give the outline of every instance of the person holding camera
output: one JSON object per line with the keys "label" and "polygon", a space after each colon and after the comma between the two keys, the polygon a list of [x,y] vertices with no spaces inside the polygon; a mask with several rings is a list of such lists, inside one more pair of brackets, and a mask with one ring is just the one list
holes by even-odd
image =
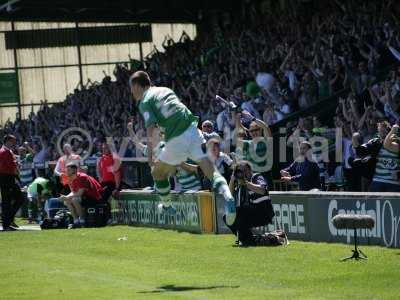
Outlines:
{"label": "person holding camera", "polygon": [[253,174],[250,163],[246,161],[242,161],[237,164],[231,177],[229,185],[230,190],[234,197],[236,203],[237,217],[234,223],[230,226],[228,226],[235,235],[237,235],[239,243],[244,246],[256,245],[255,237],[250,229],[253,227],[265,226],[271,223],[274,216],[274,212],[269,195],[266,180],[260,173]]}

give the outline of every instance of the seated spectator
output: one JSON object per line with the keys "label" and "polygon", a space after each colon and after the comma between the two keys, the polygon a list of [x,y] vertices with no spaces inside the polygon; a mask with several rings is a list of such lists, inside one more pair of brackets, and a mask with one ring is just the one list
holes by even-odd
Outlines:
{"label": "seated spectator", "polygon": [[68,177],[69,186],[71,191],[68,195],[61,195],[60,198],[69,209],[73,218],[73,224],[70,224],[69,229],[77,228],[85,226],[85,213],[83,208],[97,205],[103,201],[102,196],[102,188],[100,184],[97,180],[90,176],[80,172],[79,173],[77,164],[73,162],[69,162],[66,166],[66,174]]}
{"label": "seated spectator", "polygon": [[312,158],[312,147],[310,143],[306,141],[300,142],[300,156],[288,167],[282,170],[281,171],[281,179],[288,182],[299,182],[299,189],[302,191],[306,191],[314,189],[319,189],[320,185],[319,170],[318,165]]}

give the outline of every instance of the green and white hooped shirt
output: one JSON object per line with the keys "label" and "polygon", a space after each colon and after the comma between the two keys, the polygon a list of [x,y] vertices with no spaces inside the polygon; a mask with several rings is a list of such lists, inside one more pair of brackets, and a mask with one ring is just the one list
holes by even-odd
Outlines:
{"label": "green and white hooped shirt", "polygon": [[383,147],[382,147],[379,152],[377,156],[377,160],[375,172],[373,179],[373,181],[386,183],[396,185],[400,185],[399,177],[400,175],[400,154],[393,152],[389,151]]}

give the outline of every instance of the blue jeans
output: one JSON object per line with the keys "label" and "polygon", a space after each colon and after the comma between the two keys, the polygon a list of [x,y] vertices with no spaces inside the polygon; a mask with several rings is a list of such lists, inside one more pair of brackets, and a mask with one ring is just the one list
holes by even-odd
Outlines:
{"label": "blue jeans", "polygon": [[400,192],[400,185],[386,183],[375,181],[373,181],[369,189],[370,192]]}

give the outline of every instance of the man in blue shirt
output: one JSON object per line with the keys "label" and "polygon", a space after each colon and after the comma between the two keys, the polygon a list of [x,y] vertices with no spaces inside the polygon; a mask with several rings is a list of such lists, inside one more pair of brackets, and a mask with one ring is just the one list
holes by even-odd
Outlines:
{"label": "man in blue shirt", "polygon": [[310,143],[305,141],[300,144],[300,156],[288,167],[282,170],[281,171],[281,179],[288,182],[293,181],[299,183],[299,189],[303,191],[307,191],[313,189],[320,189],[319,171],[320,172],[318,165],[312,158],[312,147]]}

